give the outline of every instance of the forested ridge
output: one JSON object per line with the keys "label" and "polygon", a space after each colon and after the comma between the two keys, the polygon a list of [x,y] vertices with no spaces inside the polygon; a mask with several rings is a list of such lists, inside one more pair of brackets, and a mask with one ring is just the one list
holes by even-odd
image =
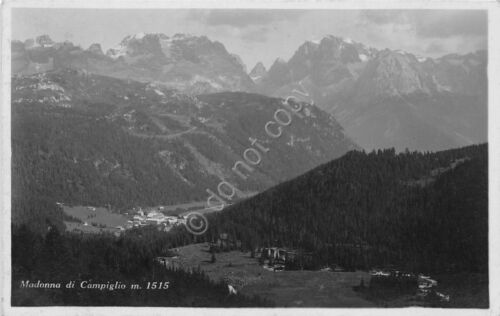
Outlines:
{"label": "forested ridge", "polygon": [[[272,306],[272,302],[256,297],[248,297],[238,294],[229,296],[227,285],[222,282],[211,281],[203,272],[196,270],[167,269],[154,261],[155,257],[167,254],[167,249],[180,244],[177,237],[159,232],[154,228],[131,231],[119,238],[106,234],[91,236],[85,236],[61,232],[55,227],[51,227],[45,235],[34,232],[25,225],[12,227],[12,296],[11,301],[13,306],[57,306],[62,305],[87,306],[165,306],[174,307],[178,306],[191,307],[259,307]],[[78,285],[73,289],[65,289],[65,284],[72,280],[79,284],[83,281],[101,284],[120,282],[127,285],[126,289],[105,290],[91,289],[82,289]],[[28,281],[32,283],[42,282],[61,283],[61,289],[21,288],[21,281]],[[168,289],[147,289],[147,282],[169,282]],[[130,284],[139,284],[143,289],[135,290],[130,288]]]}
{"label": "forested ridge", "polygon": [[[18,108],[13,116],[13,135],[12,148],[13,152],[12,169],[13,174],[12,193],[14,199],[21,198],[34,194],[39,197],[54,199],[58,201],[88,205],[110,205],[117,208],[124,208],[136,205],[152,205],[156,203],[185,201],[203,197],[202,193],[176,181],[175,176],[158,154],[161,149],[161,142],[134,137],[124,133],[120,126],[115,123],[107,121],[91,113],[68,109],[49,110],[42,108],[38,110]],[[186,151],[181,145],[171,141],[171,146],[178,147],[178,152]]]}
{"label": "forested ridge", "polygon": [[[390,265],[399,265],[414,271],[465,271],[486,272],[488,259],[487,246],[488,219],[487,160],[487,144],[434,153],[409,152],[397,154],[391,149],[368,153],[355,151],[249,199],[209,216],[209,231],[195,240],[184,234],[178,234],[182,244],[198,241],[214,241],[222,231],[228,233],[232,238],[241,240],[247,249],[266,246],[282,246],[314,253],[314,268],[335,263],[351,269]],[[34,191],[20,199],[14,197],[12,214],[18,219],[15,223],[27,223],[32,230],[45,234],[48,224],[64,230],[63,215],[52,198],[39,195]]]}
{"label": "forested ridge", "polygon": [[[243,158],[242,154],[251,144],[248,137],[258,138],[261,142],[268,138],[264,126],[283,105],[279,99],[254,94],[233,92],[204,95],[193,97],[161,86],[88,74],[73,69],[64,69],[30,76],[12,78],[12,198],[23,200],[30,196],[71,204],[111,206],[113,210],[125,210],[137,206],[171,205],[206,200],[206,188],[215,189],[222,177],[234,184],[242,193],[240,197],[263,190],[341,155],[357,147],[343,133],[342,128],[332,117],[309,105],[304,105],[305,118],[297,119],[284,130],[282,138],[265,145],[272,148],[248,179],[244,180],[232,171],[234,164]],[[31,214],[25,221],[38,221],[40,216]],[[20,219],[15,213],[13,220],[18,223]],[[286,142],[294,142],[293,147]]]}
{"label": "forested ridge", "polygon": [[369,153],[353,151],[338,159],[324,165],[209,217],[209,230],[205,236],[208,241],[216,237],[221,232],[227,232],[250,248],[266,246],[281,246],[313,252],[313,266],[318,267],[335,263],[350,269],[394,265],[413,271],[474,271],[487,272],[488,254],[488,179],[487,144],[434,153],[406,152],[397,155],[394,150],[380,150]]}

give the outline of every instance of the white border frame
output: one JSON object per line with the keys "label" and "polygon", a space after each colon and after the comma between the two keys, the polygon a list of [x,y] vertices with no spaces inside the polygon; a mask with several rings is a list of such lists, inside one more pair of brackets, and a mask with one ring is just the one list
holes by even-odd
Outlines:
{"label": "white border frame", "polygon": [[[0,220],[2,236],[0,243],[0,297],[1,301],[0,314],[5,315],[90,315],[108,315],[113,312],[122,315],[146,314],[150,315],[171,314],[214,315],[229,314],[252,315],[257,313],[261,315],[302,315],[314,313],[316,315],[365,315],[369,316],[406,315],[485,315],[500,316],[500,310],[500,217],[498,213],[500,190],[499,167],[500,149],[499,142],[500,126],[494,124],[500,121],[500,112],[498,108],[500,104],[500,45],[500,1],[449,0],[443,1],[436,0],[416,1],[377,0],[352,2],[347,0],[220,0],[166,0],[110,0],[106,1],[92,0],[81,1],[73,0],[7,0],[1,4],[2,25],[0,46],[2,50],[1,72],[0,143],[0,175],[0,203],[1,207]],[[483,9],[488,11],[488,115],[489,173],[489,279],[490,309],[446,309],[409,307],[405,308],[255,308],[176,308],[162,307],[158,308],[142,307],[10,307],[11,271],[11,229],[10,225],[11,217],[10,195],[11,185],[11,171],[10,166],[11,154],[10,95],[11,65],[10,61],[11,19],[12,8],[103,8],[126,9],[155,8],[161,9],[194,8],[305,9]]]}

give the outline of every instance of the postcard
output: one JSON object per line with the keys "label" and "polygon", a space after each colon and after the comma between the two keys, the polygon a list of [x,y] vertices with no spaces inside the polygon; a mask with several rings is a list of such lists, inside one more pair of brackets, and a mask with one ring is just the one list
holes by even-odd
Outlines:
{"label": "postcard", "polygon": [[152,313],[233,314],[237,313],[366,315],[450,313],[498,315],[498,252],[492,248],[498,239],[498,217],[491,213],[498,193],[494,123],[498,116],[493,108],[498,59],[493,21],[499,12],[498,2],[376,2],[372,3],[263,1],[259,2],[100,2],[8,1],[3,4],[2,53],[3,98],[2,109],[3,234],[2,305],[4,315],[32,314],[92,315]]}

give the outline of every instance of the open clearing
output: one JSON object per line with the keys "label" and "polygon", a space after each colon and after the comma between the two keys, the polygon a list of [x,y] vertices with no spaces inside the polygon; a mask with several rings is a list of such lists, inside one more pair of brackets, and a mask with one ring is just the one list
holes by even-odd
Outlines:
{"label": "open clearing", "polygon": [[374,307],[375,304],[359,296],[352,288],[360,283],[363,278],[365,283],[369,282],[370,274],[360,271],[350,272],[302,271],[289,271],[275,272],[267,271],[258,264],[257,259],[251,258],[249,253],[234,251],[216,254],[216,263],[211,263],[208,243],[189,245],[178,249],[178,264],[184,268],[201,268],[212,280],[224,280],[235,287],[241,293],[252,296],[257,295],[273,301],[279,307]]}
{"label": "open clearing", "polygon": [[68,206],[64,206],[63,209],[64,212],[69,215],[79,219],[83,222],[88,222],[89,224],[92,222],[110,227],[122,226],[127,223],[127,218],[122,215],[117,213],[113,213],[103,207],[95,207],[95,208],[83,206],[76,206],[72,207]]}
{"label": "open clearing", "polygon": [[[66,229],[70,231],[76,230],[80,230],[85,232],[96,233],[104,231],[114,231],[117,226],[121,226],[124,227],[127,223],[127,217],[117,213],[113,213],[103,207],[72,206],[68,206],[64,205],[63,208],[64,213],[78,219],[83,223],[71,222],[65,221]],[[83,224],[87,222],[87,226]]]}

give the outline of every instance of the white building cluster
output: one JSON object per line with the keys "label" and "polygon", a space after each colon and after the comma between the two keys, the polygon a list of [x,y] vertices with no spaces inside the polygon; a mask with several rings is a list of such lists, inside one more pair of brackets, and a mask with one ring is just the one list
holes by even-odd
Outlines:
{"label": "white building cluster", "polygon": [[150,225],[162,226],[165,227],[165,230],[169,230],[170,228],[178,225],[185,224],[185,218],[180,218],[176,216],[168,216],[162,213],[155,210],[150,211],[146,213],[140,209],[133,217],[133,221],[128,221],[135,227]]}

